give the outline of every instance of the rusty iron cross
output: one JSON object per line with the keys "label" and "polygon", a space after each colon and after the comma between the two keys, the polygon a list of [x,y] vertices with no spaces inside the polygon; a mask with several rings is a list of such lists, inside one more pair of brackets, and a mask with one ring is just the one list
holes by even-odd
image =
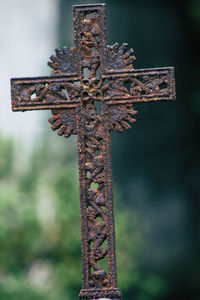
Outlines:
{"label": "rusty iron cross", "polygon": [[[78,5],[73,7],[74,31],[74,39],[75,47],[70,49],[66,47],[55,50],[56,54],[51,56],[48,64],[53,70],[51,76],[44,77],[11,79],[12,99],[12,111],[21,111],[47,109],[52,109],[52,115],[49,120],[53,130],[58,130],[58,134],[67,137],[77,133],[78,141],[80,189],[81,229],[82,241],[82,287],[79,298],[83,300],[104,298],[115,299],[122,299],[122,295],[117,285],[113,202],[111,151],[111,131],[113,130],[121,132],[130,128],[135,121],[136,112],[133,107],[134,103],[169,100],[175,100],[175,90],[174,71],[173,67],[135,70],[132,65],[135,60],[132,49],[128,49],[127,44],[107,46],[106,41],[106,8],[104,3],[96,5]],[[101,104],[101,112],[98,104]]]}

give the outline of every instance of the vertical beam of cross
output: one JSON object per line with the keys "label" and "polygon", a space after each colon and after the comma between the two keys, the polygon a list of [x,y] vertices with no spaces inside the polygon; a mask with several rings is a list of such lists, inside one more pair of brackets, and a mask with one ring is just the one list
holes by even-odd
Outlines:
{"label": "vertical beam of cross", "polygon": [[[103,68],[102,59],[106,46],[105,11],[105,6],[101,5],[97,6],[74,6],[74,34],[76,50],[76,58],[79,62],[79,73],[82,79],[82,87],[81,104],[79,108],[78,132],[79,160],[80,188],[82,247],[83,275],[83,285],[80,295],[83,299],[89,297],[93,298],[104,297],[121,298],[121,294],[117,287],[115,248],[114,221],[113,212],[112,189],[111,158],[111,145],[109,128],[109,124],[106,118],[106,107],[102,101],[101,113],[97,109],[97,101],[101,102],[103,97],[102,92],[102,81],[100,77],[103,72]],[[101,260],[105,260],[104,265],[101,265]]]}
{"label": "vertical beam of cross", "polygon": [[105,298],[114,299],[122,299],[122,295],[117,286],[114,222],[112,176],[111,143],[111,130],[120,131],[129,130],[136,120],[134,116],[138,113],[134,110],[133,104],[137,102],[166,101],[175,99],[174,69],[172,67],[138,70],[133,70],[133,64],[135,60],[132,49],[128,49],[127,44],[107,46],[106,41],[106,16],[104,3],[97,5],[79,5],[73,7],[74,27],[74,39],[75,47],[70,49],[66,47],[62,49],[56,49],[56,55],[52,55],[48,64],[52,69],[52,76],[44,77],[11,79],[12,110],[16,111],[23,111],[37,109],[52,109],[52,115],[49,120],[53,130],[58,130],[58,134],[67,137],[76,133],[78,138],[80,197],[82,247],[82,289],[79,296],[80,300]]}

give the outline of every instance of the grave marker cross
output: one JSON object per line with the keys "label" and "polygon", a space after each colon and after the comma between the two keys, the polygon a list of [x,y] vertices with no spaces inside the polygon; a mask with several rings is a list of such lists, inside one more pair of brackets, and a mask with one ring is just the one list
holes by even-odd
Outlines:
{"label": "grave marker cross", "polygon": [[[52,76],[44,77],[11,79],[12,111],[21,111],[45,109],[52,109],[52,115],[49,120],[53,130],[58,130],[58,134],[67,137],[77,133],[78,141],[80,189],[81,227],[82,241],[82,289],[79,295],[80,299],[97,299],[101,298],[122,299],[122,295],[117,286],[113,205],[111,153],[111,138],[110,131],[115,130],[121,132],[125,129],[130,129],[135,120],[136,112],[133,107],[135,103],[175,99],[174,69],[172,67],[151,69],[133,70],[134,58],[132,49],[127,50],[127,44],[106,46],[106,17],[104,4],[97,5],[79,5],[73,7],[74,25],[74,39],[75,47],[70,49],[66,47],[62,49],[56,49],[56,55],[51,56],[49,66],[53,69]],[[97,104],[101,104],[101,113]],[[104,260],[104,267],[101,265]]]}

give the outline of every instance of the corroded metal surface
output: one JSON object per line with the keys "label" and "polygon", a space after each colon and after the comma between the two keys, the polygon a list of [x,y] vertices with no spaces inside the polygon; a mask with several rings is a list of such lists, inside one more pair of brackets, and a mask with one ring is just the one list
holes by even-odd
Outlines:
{"label": "corroded metal surface", "polygon": [[40,109],[52,109],[52,115],[49,120],[53,130],[57,130],[58,134],[67,137],[73,134],[78,136],[81,220],[82,246],[82,289],[79,295],[80,299],[97,299],[101,298],[122,299],[122,295],[117,286],[113,206],[111,152],[111,139],[110,134],[111,130],[119,131],[128,130],[135,121],[136,112],[132,104],[138,102],[145,102],[175,99],[174,69],[172,67],[140,70],[134,70],[133,65],[135,58],[132,49],[128,49],[128,44],[106,46],[106,19],[105,4],[73,6],[74,22],[74,37],[75,47],[70,49],[66,47],[62,49],[55,49],[56,53],[50,57],[49,65],[52,69],[52,76],[46,77],[11,79],[12,97],[12,110],[21,111]]}

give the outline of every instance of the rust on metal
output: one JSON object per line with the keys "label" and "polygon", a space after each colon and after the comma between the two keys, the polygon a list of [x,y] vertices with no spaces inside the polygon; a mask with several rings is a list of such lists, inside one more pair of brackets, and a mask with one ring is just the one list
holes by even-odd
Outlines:
{"label": "rust on metal", "polygon": [[[49,120],[52,129],[57,131],[58,135],[68,137],[73,134],[78,136],[79,170],[80,184],[81,231],[82,237],[82,287],[79,298],[83,300],[104,298],[115,299],[122,299],[122,295],[117,286],[113,200],[111,153],[111,130],[122,132],[129,129],[135,122],[136,111],[133,107],[134,103],[169,100],[175,100],[175,92],[174,67],[136,70],[132,67],[136,58],[133,54],[133,49],[129,49],[127,44],[107,46],[106,41],[107,37],[106,24],[106,8],[104,3],[96,5],[78,5],[73,7],[74,33],[74,48],[69,49],[65,47],[55,50],[55,55],[51,56],[48,64],[52,69],[52,75],[48,77],[25,78],[11,79],[12,111],[21,111],[47,109],[52,109],[52,115]],[[101,261],[104,261],[103,268]]]}

